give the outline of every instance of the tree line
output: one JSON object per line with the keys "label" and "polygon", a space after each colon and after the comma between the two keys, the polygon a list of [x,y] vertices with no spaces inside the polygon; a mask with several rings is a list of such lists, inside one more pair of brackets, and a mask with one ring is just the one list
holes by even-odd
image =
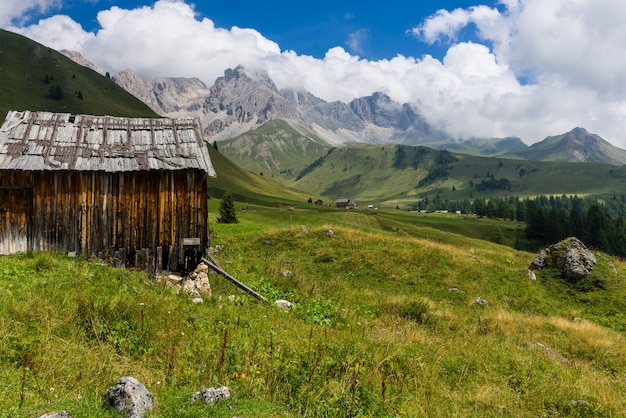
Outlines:
{"label": "tree line", "polygon": [[513,197],[485,199],[477,198],[473,200],[453,201],[443,200],[436,196],[432,199],[426,198],[414,204],[410,209],[431,211],[438,210],[458,211],[474,214],[481,217],[504,219],[526,223],[525,234],[526,241],[518,245],[519,249],[533,250],[545,245],[557,242],[569,236],[575,236],[591,247],[621,257],[626,257],[626,195],[615,196],[601,201],[594,197],[563,196],[539,196],[535,198],[525,198]]}

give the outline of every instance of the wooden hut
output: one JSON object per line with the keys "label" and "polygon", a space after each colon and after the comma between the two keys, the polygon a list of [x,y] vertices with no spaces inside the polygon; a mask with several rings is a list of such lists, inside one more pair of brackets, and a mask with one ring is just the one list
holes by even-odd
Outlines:
{"label": "wooden hut", "polygon": [[0,129],[0,254],[28,251],[56,251],[76,256],[108,258],[116,264],[159,270],[183,271],[199,260],[209,244],[206,176],[216,176],[202,135],[199,119],[159,119],[77,115],[62,113],[10,111]]}

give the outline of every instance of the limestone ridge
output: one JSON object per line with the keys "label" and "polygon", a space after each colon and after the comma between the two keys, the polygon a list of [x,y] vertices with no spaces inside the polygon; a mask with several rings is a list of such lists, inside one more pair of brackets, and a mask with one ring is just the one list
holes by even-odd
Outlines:
{"label": "limestone ridge", "polygon": [[240,66],[233,69],[227,69],[209,89],[199,79],[175,78],[162,78],[144,81],[127,69],[113,76],[114,81],[146,103],[159,114],[166,116],[198,116],[203,124],[205,137],[210,141],[233,137],[256,128],[270,120],[284,120],[303,135],[317,137],[333,145],[349,143],[400,143],[416,145],[446,139],[446,135],[430,126],[415,105],[395,103],[387,95],[378,92],[366,97],[357,98],[347,104],[339,101],[328,102],[302,90],[290,88],[279,90],[266,72],[250,70]]}
{"label": "limestone ridge", "polygon": [[160,77],[148,81],[144,81],[130,70],[124,70],[114,75],[112,78],[116,83],[151,107],[154,111],[162,115],[174,117],[195,116],[194,112],[201,108],[201,104],[207,94],[209,94],[209,90],[204,83],[197,78],[167,77]]}
{"label": "limestone ridge", "polygon": [[63,54],[75,62],[79,64],[89,68],[103,75],[105,74],[94,64],[83,56],[78,52],[65,49],[58,51]]}

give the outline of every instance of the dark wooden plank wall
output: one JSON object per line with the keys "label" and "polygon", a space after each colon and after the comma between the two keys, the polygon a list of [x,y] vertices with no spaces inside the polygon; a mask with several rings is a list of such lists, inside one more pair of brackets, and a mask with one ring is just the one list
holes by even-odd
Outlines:
{"label": "dark wooden plank wall", "polygon": [[19,252],[24,252],[28,250],[28,226],[30,222],[30,216],[32,212],[32,176],[19,174],[16,172],[10,172],[0,176],[0,254],[11,254]]}
{"label": "dark wooden plank wall", "polygon": [[[174,171],[146,171],[111,173],[99,172],[53,171],[40,172],[10,171],[0,172],[0,190],[28,190],[21,199],[31,196],[28,233],[29,249],[36,251],[57,251],[87,257],[117,258],[119,263],[133,265],[137,262],[141,267],[153,265],[156,271],[164,268],[175,271],[185,269],[186,257],[185,249],[194,253],[193,257],[198,258],[208,245],[206,173],[199,170],[178,170]],[[183,238],[199,238],[201,245],[195,248],[183,248]]]}

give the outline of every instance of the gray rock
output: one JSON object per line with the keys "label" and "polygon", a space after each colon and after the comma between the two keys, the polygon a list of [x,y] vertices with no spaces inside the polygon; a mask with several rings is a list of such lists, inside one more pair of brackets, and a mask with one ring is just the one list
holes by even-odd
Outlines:
{"label": "gray rock", "polygon": [[276,300],[275,303],[276,306],[280,308],[291,308],[293,305],[294,304],[286,300]]}
{"label": "gray rock", "polygon": [[537,255],[530,265],[529,270],[555,269],[564,277],[571,280],[576,281],[587,276],[591,273],[596,262],[596,257],[581,241],[574,237],[570,237],[544,249]]}
{"label": "gray rock", "polygon": [[43,415],[42,415],[38,418],[71,418],[71,416],[65,411],[58,411],[60,412],[55,412],[47,413]]}
{"label": "gray rock", "polygon": [[195,270],[196,273],[207,273],[207,275],[209,271],[209,267],[208,265],[204,263],[199,263]]}
{"label": "gray rock", "polygon": [[476,297],[475,299],[475,303],[480,305],[484,306],[488,305],[488,301],[485,300],[479,297]]}
{"label": "gray rock", "polygon": [[180,275],[175,274],[171,274],[167,276],[167,280],[172,284],[177,285],[181,283],[183,279]]}
{"label": "gray rock", "polygon": [[231,397],[231,392],[229,388],[224,386],[217,388],[205,388],[192,394],[190,399],[195,402],[201,399],[207,404],[214,404],[223,399],[227,399]]}
{"label": "gray rock", "polygon": [[119,379],[115,386],[108,389],[103,397],[105,406],[113,409],[127,418],[143,418],[146,412],[152,409],[153,405],[152,400],[153,395],[147,390],[145,386],[136,379],[130,376],[126,376]]}

